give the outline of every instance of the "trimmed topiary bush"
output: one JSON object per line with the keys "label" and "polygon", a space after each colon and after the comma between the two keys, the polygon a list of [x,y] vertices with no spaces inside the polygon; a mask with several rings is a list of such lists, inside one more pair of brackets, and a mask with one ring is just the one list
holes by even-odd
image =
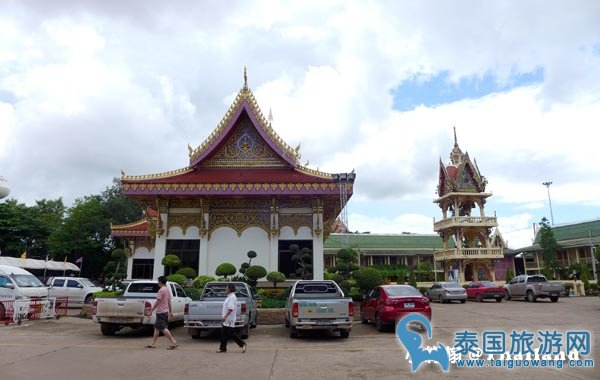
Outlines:
{"label": "trimmed topiary bush", "polygon": [[228,277],[234,275],[237,271],[234,265],[230,263],[221,263],[216,269],[215,273],[217,276],[224,277]]}
{"label": "trimmed topiary bush", "polygon": [[514,276],[513,272],[511,268],[508,268],[506,272],[505,279],[506,284],[514,278]]}
{"label": "trimmed topiary bush", "polygon": [[244,273],[244,274],[249,281],[248,282],[252,287],[256,287],[257,281],[257,280],[266,276],[267,272],[265,268],[261,266],[255,265],[251,265],[253,266],[248,267]]}
{"label": "trimmed topiary bush", "polygon": [[373,268],[363,268],[353,274],[354,278],[355,276],[357,286],[361,291],[366,292],[376,286],[381,285],[384,283],[383,279],[379,271]]}
{"label": "trimmed topiary bush", "polygon": [[202,275],[197,277],[193,280],[193,287],[199,289],[203,289],[207,282],[215,281],[215,278],[211,276],[206,275]]}
{"label": "trimmed topiary bush", "polygon": [[185,267],[186,268],[182,268],[177,271],[176,274],[180,274],[185,276],[185,277],[189,279],[193,279],[197,277],[197,273],[193,268]]}
{"label": "trimmed topiary bush", "polygon": [[275,271],[267,274],[267,281],[268,281],[274,284],[273,285],[274,289],[277,285],[277,283],[281,283],[285,281],[287,279],[286,278],[284,274],[280,272]]}
{"label": "trimmed topiary bush", "polygon": [[167,280],[179,284],[180,286],[184,286],[187,280],[187,279],[184,275],[178,274],[175,274],[167,276]]}
{"label": "trimmed topiary bush", "polygon": [[169,268],[169,274],[172,274],[172,271],[174,267],[176,267],[180,266],[181,262],[180,258],[176,255],[168,254],[163,258],[161,262],[163,266]]}

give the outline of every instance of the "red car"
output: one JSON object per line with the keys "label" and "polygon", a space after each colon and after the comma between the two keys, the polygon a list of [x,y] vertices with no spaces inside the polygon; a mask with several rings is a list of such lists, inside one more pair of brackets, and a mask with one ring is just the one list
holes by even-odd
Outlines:
{"label": "red car", "polygon": [[480,281],[476,282],[472,282],[466,286],[467,299],[475,299],[479,302],[481,302],[485,299],[494,299],[498,302],[500,302],[505,298],[506,294],[505,289],[492,282],[486,281]]}
{"label": "red car", "polygon": [[364,298],[361,304],[361,321],[364,325],[369,322],[374,322],[378,331],[382,331],[388,327],[393,327],[397,321],[407,314],[415,312],[420,313],[431,321],[431,308],[428,299],[421,294],[417,289],[409,285],[383,285],[373,288]]}

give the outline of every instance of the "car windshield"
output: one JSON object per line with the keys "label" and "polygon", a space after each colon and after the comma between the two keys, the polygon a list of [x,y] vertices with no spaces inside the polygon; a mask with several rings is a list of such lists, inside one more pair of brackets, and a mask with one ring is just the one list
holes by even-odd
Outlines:
{"label": "car windshield", "polygon": [[299,282],[296,286],[294,294],[294,297],[299,299],[306,298],[336,298],[340,296],[337,287],[331,282]]}
{"label": "car windshield", "polygon": [[457,283],[444,283],[443,286],[445,288],[450,288],[452,289],[457,288],[462,289],[462,287]]}
{"label": "car windshield", "polygon": [[547,282],[546,278],[541,276],[530,276],[527,281],[530,283],[538,283]]}
{"label": "car windshield", "polygon": [[422,295],[418,290],[411,286],[394,286],[390,287],[385,287],[384,290],[388,296],[393,297],[409,297],[422,296]]}
{"label": "car windshield", "polygon": [[42,287],[44,286],[42,282],[34,276],[33,275],[25,274],[14,274],[10,277],[12,277],[19,287]]}
{"label": "car windshield", "polygon": [[492,282],[487,281],[483,281],[479,284],[481,284],[481,286],[486,288],[497,287],[497,284],[496,284]]}
{"label": "car windshield", "polygon": [[154,294],[158,293],[159,287],[157,283],[156,284],[152,283],[131,283],[127,289],[127,293],[143,293]]}

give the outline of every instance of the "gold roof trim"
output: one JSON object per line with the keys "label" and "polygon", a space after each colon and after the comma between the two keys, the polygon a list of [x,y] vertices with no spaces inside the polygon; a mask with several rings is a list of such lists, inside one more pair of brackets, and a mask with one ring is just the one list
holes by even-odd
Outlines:
{"label": "gold roof trim", "polygon": [[215,129],[210,133],[208,137],[201,145],[189,152],[190,163],[196,160],[199,156],[207,151],[213,144],[217,138],[221,135],[233,116],[245,100],[248,103],[254,115],[262,128],[276,145],[288,156],[292,158],[296,164],[299,159],[299,151],[292,148],[273,130],[271,123],[266,120],[252,92],[246,84],[238,93],[233,103]]}
{"label": "gold roof trim", "polygon": [[317,170],[311,169],[307,167],[298,164],[297,169],[302,172],[311,175],[321,177],[321,178],[332,179],[332,175],[333,174],[324,172]]}
{"label": "gold roof trim", "polygon": [[161,173],[144,175],[125,175],[124,176],[122,172],[122,180],[142,180],[157,179],[166,178],[183,174],[193,171],[194,170],[188,167],[179,169],[175,170]]}
{"label": "gold roof trim", "polygon": [[111,221],[110,228],[112,229],[125,229],[138,226],[144,224],[142,223],[146,223],[148,221],[145,219],[143,219],[138,221],[126,224],[117,225],[113,225]]}

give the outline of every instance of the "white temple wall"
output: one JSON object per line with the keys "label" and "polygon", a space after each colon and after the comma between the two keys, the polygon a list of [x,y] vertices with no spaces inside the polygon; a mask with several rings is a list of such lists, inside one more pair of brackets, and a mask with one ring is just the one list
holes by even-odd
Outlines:
{"label": "white temple wall", "polygon": [[216,277],[215,272],[216,268],[221,264],[227,262],[233,264],[238,270],[242,263],[248,261],[247,252],[251,250],[257,252],[257,257],[252,260],[252,265],[259,265],[264,267],[269,272],[277,270],[277,262],[271,267],[270,250],[270,242],[267,232],[257,227],[251,227],[243,231],[242,235],[238,236],[237,232],[231,228],[227,227],[220,227],[212,232],[210,239],[208,241],[208,268],[207,273],[200,273]]}

